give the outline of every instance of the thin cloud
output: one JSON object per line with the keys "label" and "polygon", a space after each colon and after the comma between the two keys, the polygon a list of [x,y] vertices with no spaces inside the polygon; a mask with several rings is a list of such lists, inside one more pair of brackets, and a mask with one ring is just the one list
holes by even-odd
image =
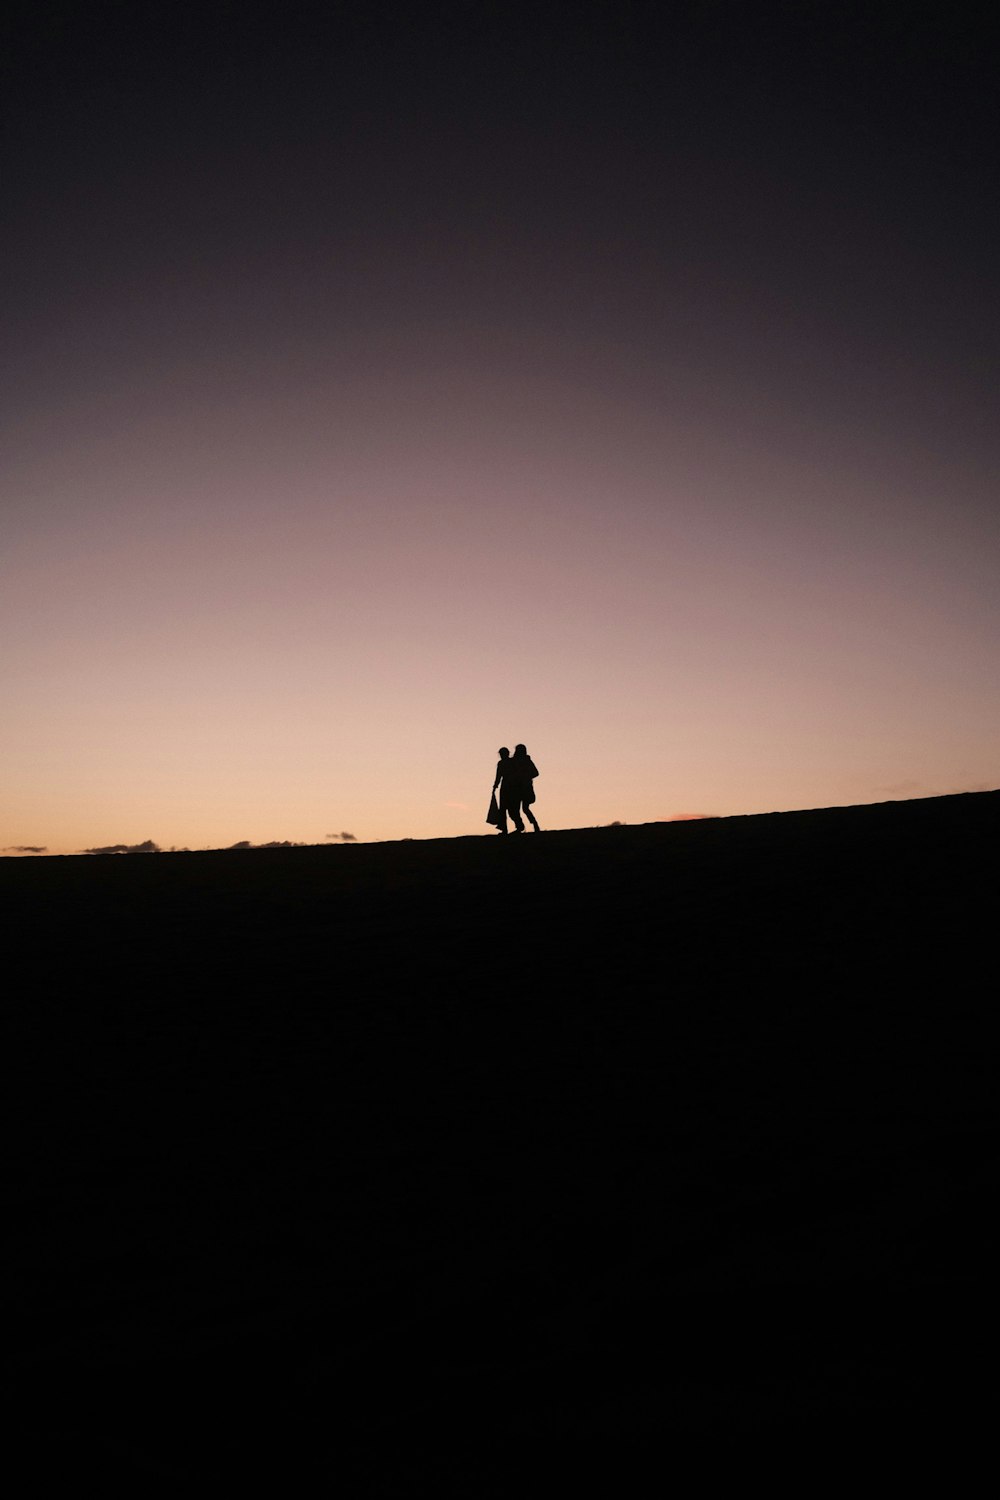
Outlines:
{"label": "thin cloud", "polygon": [[47,846],[33,846],[21,845],[19,846],[6,846],[3,852],[10,852],[26,854],[42,854],[47,852]]}
{"label": "thin cloud", "polygon": [[161,852],[160,847],[153,840],[147,840],[141,843],[132,845],[120,843],[107,846],[99,846],[86,849],[80,852],[88,854],[100,855],[105,854],[130,854],[157,853]]}
{"label": "thin cloud", "polygon": [[669,822],[680,821],[691,821],[708,819],[717,815],[683,812],[673,814],[666,818],[661,820]]}
{"label": "thin cloud", "polygon": [[356,836],[350,832],[342,832],[338,833],[327,833],[326,838],[330,840],[338,840],[347,843],[352,843],[357,842]]}

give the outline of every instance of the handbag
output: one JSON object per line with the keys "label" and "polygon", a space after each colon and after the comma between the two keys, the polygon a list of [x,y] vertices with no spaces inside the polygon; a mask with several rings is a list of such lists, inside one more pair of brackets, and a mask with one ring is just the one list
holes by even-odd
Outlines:
{"label": "handbag", "polygon": [[486,816],[486,823],[496,826],[500,826],[502,815],[498,803],[495,788],[491,795],[491,801],[489,809]]}

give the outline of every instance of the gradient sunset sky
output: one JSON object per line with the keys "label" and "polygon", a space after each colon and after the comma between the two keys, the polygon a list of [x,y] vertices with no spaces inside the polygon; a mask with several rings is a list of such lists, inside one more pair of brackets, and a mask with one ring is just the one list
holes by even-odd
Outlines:
{"label": "gradient sunset sky", "polygon": [[543,829],[825,806],[997,787],[1000,776],[996,92],[983,5],[749,4],[341,7],[96,4],[16,7],[6,65],[0,764],[0,848],[69,852],[112,843],[205,847],[351,832],[360,840],[481,834],[499,745],[525,742],[540,769],[537,810]]}

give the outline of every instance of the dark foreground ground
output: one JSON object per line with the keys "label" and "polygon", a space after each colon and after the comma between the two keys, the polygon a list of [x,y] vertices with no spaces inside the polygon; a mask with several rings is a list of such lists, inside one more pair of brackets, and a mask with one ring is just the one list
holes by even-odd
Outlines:
{"label": "dark foreground ground", "polygon": [[37,1476],[210,1485],[323,1477],[348,1493],[528,1494],[658,1450],[667,1472],[678,1444],[720,1445],[988,1430],[996,1420],[997,1118],[993,1030],[999,792],[875,806],[679,824],[369,846],[0,862],[15,986],[8,991],[16,1144],[11,1186],[13,1417]]}

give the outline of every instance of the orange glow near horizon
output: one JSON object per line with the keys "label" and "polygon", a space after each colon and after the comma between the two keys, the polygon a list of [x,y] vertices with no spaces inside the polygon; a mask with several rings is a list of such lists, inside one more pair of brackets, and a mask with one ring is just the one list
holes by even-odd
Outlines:
{"label": "orange glow near horizon", "polygon": [[[1000,725],[980,513],[955,514],[946,544],[934,518],[833,473],[824,482],[841,507],[831,512],[804,491],[797,465],[768,460],[770,487],[737,482],[725,463],[704,458],[698,478],[681,470],[674,446],[632,416],[630,442],[614,414],[581,410],[588,473],[566,426],[536,408],[506,470],[492,442],[479,454],[481,414],[457,384],[454,409],[466,415],[449,442],[401,441],[394,413],[419,405],[419,383],[402,377],[383,417],[367,413],[368,464],[346,458],[321,428],[302,433],[294,462],[283,452],[281,413],[258,425],[254,480],[221,436],[196,484],[179,413],[172,443],[64,444],[22,454],[19,486],[33,498],[8,533],[2,611],[5,702],[18,706],[1,730],[5,775],[0,846],[33,845],[64,853],[115,842],[222,848],[242,839],[321,842],[332,827],[372,840],[480,833],[498,745],[525,742],[539,767],[537,815],[547,828],[659,820],[666,788],[721,815],[931,795],[992,785]],[[489,423],[500,425],[493,391]]]}

